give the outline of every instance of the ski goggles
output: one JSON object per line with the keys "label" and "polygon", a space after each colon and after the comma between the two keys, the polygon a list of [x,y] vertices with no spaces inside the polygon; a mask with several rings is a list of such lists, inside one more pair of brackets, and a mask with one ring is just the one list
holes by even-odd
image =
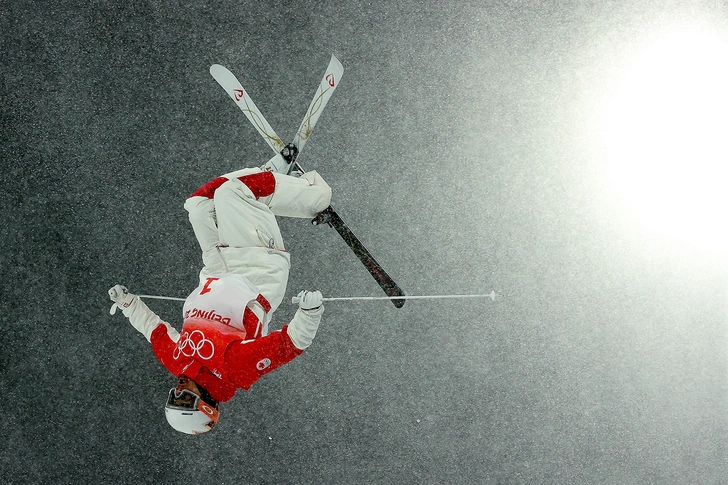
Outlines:
{"label": "ski goggles", "polygon": [[166,405],[168,408],[181,410],[184,411],[200,411],[212,420],[214,426],[217,422],[219,418],[219,411],[214,407],[203,401],[201,397],[190,390],[186,389],[178,392],[176,388],[172,388],[169,393]]}
{"label": "ski goggles", "polygon": [[172,388],[169,392],[168,399],[166,405],[172,408],[187,410],[197,410],[201,401],[201,397],[188,389],[183,389],[182,391],[178,392],[176,388]]}

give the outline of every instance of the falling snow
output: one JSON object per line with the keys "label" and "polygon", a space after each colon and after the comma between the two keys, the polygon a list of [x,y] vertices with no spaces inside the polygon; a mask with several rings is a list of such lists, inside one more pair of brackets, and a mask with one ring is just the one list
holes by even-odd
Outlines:
{"label": "falling snow", "polygon": [[[642,36],[683,27],[710,29],[726,40],[728,13],[720,2],[432,2],[115,2],[20,2],[3,6],[2,143],[3,152],[2,307],[0,385],[5,403],[0,431],[0,474],[4,483],[174,483],[334,483],[721,483],[728,474],[728,341],[728,256],[707,255],[630,224],[604,181],[609,172],[604,136],[604,104]],[[262,164],[271,155],[267,146],[209,74],[209,65],[219,62],[235,73],[281,137],[293,136],[332,53],[342,61],[346,72],[299,161],[320,172],[333,188],[336,209],[408,294],[498,293],[497,300],[411,301],[399,310],[386,302],[330,302],[315,341],[305,354],[223,405],[219,427],[203,437],[178,435],[165,422],[162,403],[174,380],[156,361],[148,344],[120,315],[110,316],[106,290],[118,282],[139,293],[185,297],[196,285],[202,258],[182,205],[186,196],[207,180],[235,169]],[[333,230],[300,220],[281,220],[281,228],[293,261],[288,290],[319,289],[327,296],[380,296],[379,288]],[[178,302],[154,301],[149,306],[179,329],[182,316]],[[279,329],[294,312],[284,303],[272,324]]]}

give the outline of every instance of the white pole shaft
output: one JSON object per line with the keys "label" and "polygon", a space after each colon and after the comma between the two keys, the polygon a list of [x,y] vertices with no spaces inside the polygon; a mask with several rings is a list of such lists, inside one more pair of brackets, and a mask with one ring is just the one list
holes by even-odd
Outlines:
{"label": "white pole shaft", "polygon": [[484,298],[489,297],[493,300],[495,300],[495,293],[494,291],[489,294],[458,295],[422,295],[412,296],[390,297],[335,297],[323,298],[323,301],[361,300],[380,300],[403,299],[440,299],[463,298]]}
{"label": "white pole shaft", "polygon": [[186,299],[184,298],[168,297],[164,296],[144,295],[136,295],[142,298],[158,299],[167,300],[182,301],[186,301]]}
{"label": "white pole shaft", "polygon": [[[466,298],[484,298],[488,297],[495,301],[495,292],[493,291],[489,294],[465,295],[425,295],[411,296],[389,297],[333,297],[323,298],[323,302],[334,301],[340,301],[363,300],[369,301],[378,300],[417,299],[443,299]],[[297,303],[299,302],[297,297],[292,297],[292,303]]]}
{"label": "white pole shaft", "polygon": [[[421,295],[411,296],[389,297],[331,297],[323,298],[323,302],[338,301],[351,301],[355,300],[364,301],[389,300],[396,299],[409,299],[413,300],[418,299],[447,299],[470,298],[484,298],[488,297],[495,301],[495,292],[493,291],[489,294],[454,295]],[[150,295],[137,295],[142,298],[182,301],[187,301],[183,298]],[[292,303],[298,303],[298,297],[292,297]]]}

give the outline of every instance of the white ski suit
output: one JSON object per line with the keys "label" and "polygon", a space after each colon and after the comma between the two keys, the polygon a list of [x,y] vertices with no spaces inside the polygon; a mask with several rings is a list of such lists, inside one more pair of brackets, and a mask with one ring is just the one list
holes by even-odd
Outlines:
{"label": "white ski suit", "polygon": [[181,334],[151,311],[140,299],[136,298],[127,306],[120,307],[135,328],[149,340],[158,359],[174,376],[185,375],[193,379],[219,401],[229,400],[238,388],[248,389],[258,378],[301,354],[310,344],[316,333],[324,308],[306,311],[299,309],[290,323],[278,331],[268,334],[268,322],[285,295],[290,265],[290,255],[286,252],[275,215],[312,218],[330,204],[332,190],[316,172],[308,172],[299,178],[252,168],[230,173],[215,179],[200,188],[185,201],[185,208],[201,248],[204,266],[201,271],[199,285],[187,299],[184,310],[184,322]]}

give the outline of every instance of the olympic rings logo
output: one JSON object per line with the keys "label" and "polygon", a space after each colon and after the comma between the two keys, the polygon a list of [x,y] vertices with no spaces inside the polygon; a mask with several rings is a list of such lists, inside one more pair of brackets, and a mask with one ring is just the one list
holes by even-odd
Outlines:
{"label": "olympic rings logo", "polygon": [[191,333],[185,332],[181,335],[176,348],[173,354],[173,358],[177,360],[183,355],[186,357],[193,357],[197,355],[204,360],[208,360],[212,358],[214,354],[214,345],[212,341],[206,338],[203,332],[199,330],[195,330]]}

